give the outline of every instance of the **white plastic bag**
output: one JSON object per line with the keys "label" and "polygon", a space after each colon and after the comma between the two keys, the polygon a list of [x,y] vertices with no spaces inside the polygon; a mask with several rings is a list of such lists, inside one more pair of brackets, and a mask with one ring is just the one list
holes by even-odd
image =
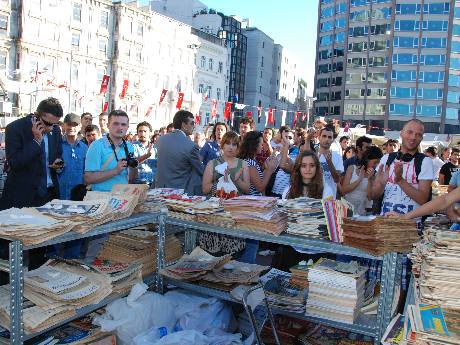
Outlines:
{"label": "white plastic bag", "polygon": [[238,194],[238,190],[229,175],[225,179],[225,173],[228,168],[227,162],[223,162],[225,163],[220,164],[215,167],[216,172],[222,175],[218,180],[216,188],[216,196],[223,199],[228,199],[236,197]]}
{"label": "white plastic bag", "polygon": [[100,326],[103,331],[109,332],[116,331],[117,336],[120,344],[125,345],[132,344],[135,336],[155,327],[165,327],[170,331],[174,328],[176,321],[173,304],[166,298],[162,295],[151,292],[147,292],[148,286],[142,283],[138,283],[132,288],[131,292],[127,298],[119,299],[109,304],[106,308],[106,313],[103,315],[94,319],[93,323]]}
{"label": "white plastic bag", "polygon": [[179,290],[173,290],[164,295],[175,307],[175,315],[178,321],[177,328],[183,330],[196,330],[204,333],[210,329],[217,328],[227,332],[233,332],[236,328],[236,322],[231,308],[226,304],[215,298],[207,297],[189,292],[183,292]]}

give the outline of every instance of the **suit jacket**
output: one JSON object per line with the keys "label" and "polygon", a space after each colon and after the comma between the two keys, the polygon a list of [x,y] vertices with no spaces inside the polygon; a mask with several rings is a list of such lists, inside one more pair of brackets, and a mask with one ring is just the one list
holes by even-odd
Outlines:
{"label": "suit jacket", "polygon": [[158,188],[171,188],[184,189],[187,194],[192,195],[202,195],[202,178],[204,167],[199,156],[199,148],[181,130],[176,130],[172,132],[160,137],[158,141],[156,182],[155,185]]}
{"label": "suit jacket", "polygon": [[[12,207],[25,207],[42,206],[33,204],[36,199],[38,195],[37,191],[43,175],[45,173],[44,160],[44,153],[40,145],[33,138],[32,129],[31,114],[13,122],[8,125],[5,132],[6,158],[8,166],[7,178],[4,187],[2,198],[0,204],[0,209],[6,209]],[[61,131],[56,125],[52,132],[48,133],[48,148],[49,164],[51,164],[58,158],[62,158]],[[59,187],[56,170],[50,168],[51,178],[56,190],[57,195],[59,195]]]}

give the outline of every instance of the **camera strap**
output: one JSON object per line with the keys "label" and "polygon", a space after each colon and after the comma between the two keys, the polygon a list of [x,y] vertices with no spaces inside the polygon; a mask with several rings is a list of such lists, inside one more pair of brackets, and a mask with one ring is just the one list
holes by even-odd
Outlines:
{"label": "camera strap", "polygon": [[[108,134],[107,137],[107,138],[110,144],[114,154],[115,158],[117,162],[119,161],[115,146],[112,140]],[[122,138],[122,142],[125,153],[125,157],[127,160],[129,156],[129,152],[127,144],[125,140],[123,139]]]}

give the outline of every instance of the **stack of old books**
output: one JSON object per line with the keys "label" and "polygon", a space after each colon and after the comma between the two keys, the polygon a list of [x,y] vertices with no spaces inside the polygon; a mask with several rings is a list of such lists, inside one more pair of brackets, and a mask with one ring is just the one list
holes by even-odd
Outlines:
{"label": "stack of old books", "polygon": [[365,281],[365,276],[367,269],[360,266],[355,262],[347,263],[338,262],[327,259],[322,259],[310,269],[308,274],[309,288],[306,310],[307,315],[345,323],[353,324],[357,316],[359,309],[364,301]]}
{"label": "stack of old books", "polygon": [[268,273],[261,277],[260,282],[263,284],[266,296],[268,301],[272,307],[295,313],[305,313],[306,290],[290,283],[292,275],[293,274],[272,268]]}
{"label": "stack of old books", "polygon": [[277,202],[277,198],[258,196],[240,196],[238,197],[221,201],[226,212],[230,212],[232,217],[235,221],[237,226],[243,228],[262,232],[266,232],[273,235],[279,235],[287,229],[287,216],[276,208]]}
{"label": "stack of old books", "polygon": [[400,218],[386,217],[375,217],[360,217],[344,219],[343,230],[344,244],[358,248],[374,255],[379,256],[389,252],[410,252],[414,243],[419,240],[415,221],[411,220],[405,220]]}
{"label": "stack of old books", "polygon": [[234,228],[236,224],[234,220],[229,212],[218,212],[220,213],[210,214],[197,214],[195,219],[199,222],[205,223],[219,227],[230,228]]}
{"label": "stack of old books", "polygon": [[250,264],[233,260],[212,270],[202,277],[203,280],[213,285],[213,287],[218,287],[222,288],[221,284],[225,290],[230,290],[236,285],[249,285],[258,282],[261,274],[270,268],[267,266],[263,266],[255,264]]}
{"label": "stack of old books", "polygon": [[[142,275],[145,276],[152,273],[156,270],[158,241],[156,233],[149,231],[147,226],[144,227],[134,228],[119,232],[110,234],[101,251],[98,255],[98,259],[116,264],[118,263],[125,264],[142,264]],[[166,262],[171,262],[177,260],[182,254],[182,247],[180,241],[173,235],[166,236],[165,247],[165,258]]]}
{"label": "stack of old books", "polygon": [[11,209],[0,211],[0,235],[6,238],[14,239],[22,241],[26,245],[31,245],[41,243],[63,234],[71,230],[75,225],[75,223],[69,220],[56,218],[42,213],[33,208],[24,208],[20,209],[12,208]]}
{"label": "stack of old books", "polygon": [[308,288],[308,266],[306,262],[302,261],[297,265],[294,266],[289,269],[292,274],[290,281],[290,284],[300,288],[304,289]]}
{"label": "stack of old books", "polygon": [[286,232],[291,234],[316,238],[324,238],[327,234],[326,222],[325,219],[321,200],[303,197],[299,198],[286,200],[279,200],[278,206],[281,211],[287,214],[288,220],[288,227]]}
{"label": "stack of old books", "polygon": [[352,213],[353,206],[344,199],[340,200],[322,200],[323,207],[327,228],[329,239],[333,242],[343,243],[343,225],[344,219],[348,217],[350,212]]}
{"label": "stack of old books", "polygon": [[178,261],[178,262],[163,269],[160,272],[163,276],[178,280],[191,281],[195,281],[200,279],[209,272],[226,264],[231,259],[231,255],[225,255],[221,257],[215,257],[198,247],[189,254],[184,254]]}
{"label": "stack of old books", "polygon": [[[448,333],[441,329],[429,330],[424,323],[415,329],[417,333],[425,333],[434,344],[436,340],[447,344],[460,343],[460,232],[448,230],[437,227],[430,227],[424,230],[423,239],[416,245],[411,256],[413,266],[412,270],[415,278],[415,297],[416,302],[414,314],[426,314],[434,308],[428,306],[438,306],[436,313],[429,313],[430,318],[443,316]],[[437,320],[435,324],[442,325],[441,321]],[[420,303],[429,305],[421,308]]]}

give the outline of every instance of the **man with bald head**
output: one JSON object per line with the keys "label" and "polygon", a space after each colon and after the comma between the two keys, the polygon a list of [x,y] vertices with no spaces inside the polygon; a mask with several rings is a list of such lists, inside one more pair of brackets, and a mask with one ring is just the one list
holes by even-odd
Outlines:
{"label": "man with bald head", "polygon": [[406,123],[400,133],[402,141],[401,147],[399,151],[388,154],[382,157],[378,172],[372,180],[372,195],[373,199],[378,199],[383,195],[381,214],[392,212],[403,214],[407,213],[417,208],[428,201],[431,193],[431,184],[434,178],[433,162],[429,157],[419,152],[419,146],[423,138],[424,132],[424,124],[415,118]]}

